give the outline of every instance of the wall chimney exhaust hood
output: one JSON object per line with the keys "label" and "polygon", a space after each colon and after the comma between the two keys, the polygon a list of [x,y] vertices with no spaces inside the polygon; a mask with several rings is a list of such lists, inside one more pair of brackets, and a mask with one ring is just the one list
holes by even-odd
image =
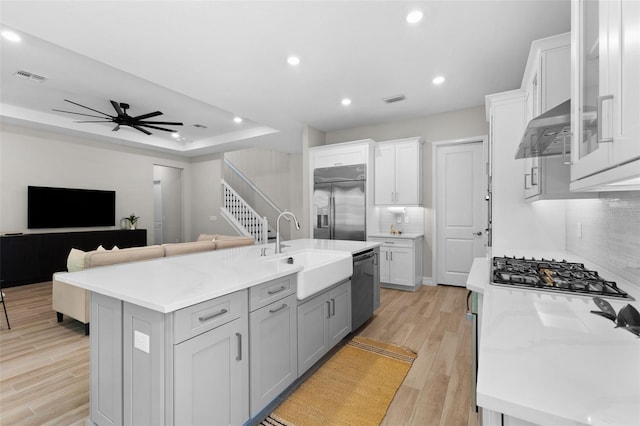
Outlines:
{"label": "wall chimney exhaust hood", "polygon": [[570,152],[570,140],[569,136],[571,132],[570,119],[571,101],[568,100],[533,119],[529,123],[522,138],[515,159],[556,155],[562,154],[565,155]]}

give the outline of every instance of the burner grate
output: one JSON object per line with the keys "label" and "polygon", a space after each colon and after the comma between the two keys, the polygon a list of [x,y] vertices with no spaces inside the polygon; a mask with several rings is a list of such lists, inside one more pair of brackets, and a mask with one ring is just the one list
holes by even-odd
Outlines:
{"label": "burner grate", "polygon": [[549,291],[624,299],[634,299],[625,292],[619,288],[615,282],[602,279],[596,271],[589,270],[581,263],[542,259],[538,260],[532,259],[509,257],[493,257],[493,284]]}

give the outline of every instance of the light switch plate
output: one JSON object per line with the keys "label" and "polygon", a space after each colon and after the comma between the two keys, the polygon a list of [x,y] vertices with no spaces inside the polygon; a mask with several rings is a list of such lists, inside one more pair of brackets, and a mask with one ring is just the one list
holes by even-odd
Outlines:
{"label": "light switch plate", "polygon": [[150,353],[150,336],[144,333],[134,330],[134,347],[146,353]]}

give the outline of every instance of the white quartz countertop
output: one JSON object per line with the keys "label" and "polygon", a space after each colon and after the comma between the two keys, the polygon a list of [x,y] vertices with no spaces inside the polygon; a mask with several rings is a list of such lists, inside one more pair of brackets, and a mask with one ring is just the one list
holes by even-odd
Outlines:
{"label": "white quartz countertop", "polygon": [[[56,280],[164,313],[171,312],[198,303],[248,288],[255,285],[295,273],[301,270],[300,266],[277,262],[265,261],[274,258],[274,244],[225,249],[163,258],[140,262],[133,262],[89,269],[77,272],[55,274]],[[301,239],[284,242],[289,246],[282,249],[283,254],[304,249],[329,250],[356,253],[379,246],[380,243],[354,241]],[[265,257],[260,256],[261,247],[270,247]]]}
{"label": "white quartz countertop", "polygon": [[[467,287],[483,294],[482,316],[478,354],[477,402],[479,406],[542,425],[589,425],[632,426],[640,424],[640,339],[625,330],[615,328],[611,321],[590,313],[597,308],[590,297],[508,288],[489,284],[490,261],[489,257],[475,259]],[[637,299],[637,288],[624,280],[618,280],[618,285]],[[609,300],[617,312],[628,303],[640,308],[638,301]],[[582,261],[574,256],[560,253],[558,257],[573,261]],[[604,278],[613,279],[596,266],[584,264],[598,271]]]}
{"label": "white quartz countertop", "polygon": [[424,236],[424,234],[420,233],[410,233],[392,234],[388,232],[382,232],[380,233],[373,233],[368,235],[368,237],[379,238],[387,238],[410,239],[414,239],[419,238]]}

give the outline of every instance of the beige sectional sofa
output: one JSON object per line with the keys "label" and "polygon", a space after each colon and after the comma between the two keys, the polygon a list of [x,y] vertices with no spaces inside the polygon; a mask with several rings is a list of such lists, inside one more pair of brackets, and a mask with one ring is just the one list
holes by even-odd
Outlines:
{"label": "beige sectional sofa", "polygon": [[[195,242],[178,243],[121,249],[105,250],[101,248],[86,253],[72,248],[68,261],[68,270],[72,272],[90,268],[136,261],[150,260],[157,258],[249,245],[254,244],[254,238],[242,236],[229,236],[213,234],[201,234]],[[64,314],[85,324],[85,333],[89,335],[90,309],[89,292],[81,288],[57,281],[54,274],[52,285],[52,308],[57,314],[57,322],[62,322]]]}

